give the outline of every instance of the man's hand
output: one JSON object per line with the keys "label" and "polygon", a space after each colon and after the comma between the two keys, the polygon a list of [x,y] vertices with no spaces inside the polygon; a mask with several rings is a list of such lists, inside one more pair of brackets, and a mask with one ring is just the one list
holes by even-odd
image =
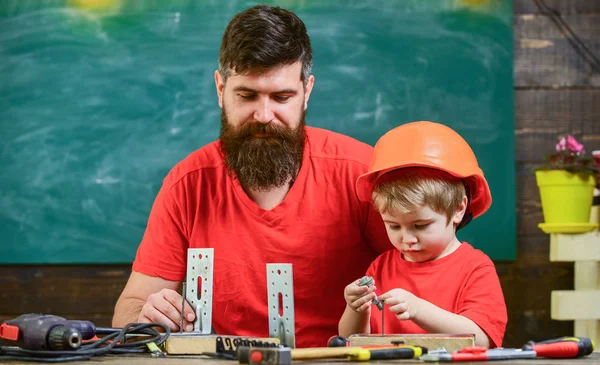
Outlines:
{"label": "man's hand", "polygon": [[421,299],[410,292],[399,288],[395,288],[379,296],[380,301],[384,302],[388,306],[390,311],[394,313],[399,320],[413,320],[417,317],[419,310]]}
{"label": "man's hand", "polygon": [[[143,306],[138,318],[138,323],[148,323],[155,322],[167,325],[172,331],[178,331],[181,323],[182,295],[171,289],[163,289],[156,293],[149,295],[147,300]],[[195,312],[186,300],[184,306],[184,331],[193,331],[193,322],[195,318]]]}
{"label": "man's hand", "polygon": [[360,312],[365,311],[370,309],[373,301],[376,295],[375,293],[376,287],[374,284],[370,287],[358,285],[360,279],[359,279],[346,286],[344,293],[344,297],[348,306],[355,312]]}
{"label": "man's hand", "polygon": [[[133,271],[115,307],[115,312],[112,324],[113,327],[123,327],[130,323],[145,323],[154,322],[164,324],[174,331],[178,331],[181,321],[182,296],[175,291],[180,285],[180,281],[173,281],[143,274]],[[185,331],[191,325],[195,318],[195,313],[189,303],[185,302],[184,312],[185,314],[184,326]]]}

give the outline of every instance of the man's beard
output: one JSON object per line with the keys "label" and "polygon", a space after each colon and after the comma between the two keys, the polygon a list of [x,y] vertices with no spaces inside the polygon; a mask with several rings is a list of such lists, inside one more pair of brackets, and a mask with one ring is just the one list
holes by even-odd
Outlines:
{"label": "man's beard", "polygon": [[280,187],[288,183],[296,177],[302,163],[305,141],[305,110],[299,116],[300,122],[295,130],[282,125],[275,125],[271,123],[249,122],[243,124],[236,128],[229,124],[225,108],[223,108],[221,119],[222,126],[220,136],[222,152],[224,153],[225,163],[230,174],[234,174],[245,189],[260,191],[268,191],[274,188]]}

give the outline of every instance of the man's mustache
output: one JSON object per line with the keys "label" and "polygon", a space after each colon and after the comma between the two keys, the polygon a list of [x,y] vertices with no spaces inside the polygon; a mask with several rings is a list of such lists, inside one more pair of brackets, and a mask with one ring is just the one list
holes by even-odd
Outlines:
{"label": "man's mustache", "polygon": [[285,134],[287,131],[284,126],[278,126],[272,123],[247,122],[242,125],[237,131],[237,136],[243,139],[252,138],[258,135],[279,136]]}

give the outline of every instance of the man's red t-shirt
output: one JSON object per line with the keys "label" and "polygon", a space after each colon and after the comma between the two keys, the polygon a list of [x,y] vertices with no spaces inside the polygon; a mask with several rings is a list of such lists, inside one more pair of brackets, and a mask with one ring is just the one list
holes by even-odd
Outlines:
{"label": "man's red t-shirt", "polygon": [[293,267],[296,343],[297,347],[325,346],[329,337],[337,334],[338,322],[345,307],[343,288],[363,274],[377,254],[391,248],[383,223],[370,204],[360,202],[356,194],[355,183],[358,176],[367,170],[372,151],[370,146],[345,136],[321,129],[306,127],[307,140],[301,169],[284,201],[270,211],[264,210],[248,197],[237,180],[228,174],[218,142],[214,142],[196,151],[173,168],[165,179],[152,208],[147,227],[132,269],[143,274],[179,281],[185,278],[188,248],[214,248],[213,326],[218,334],[268,337],[266,263],[291,263]]}
{"label": "man's red t-shirt", "polygon": [[[507,321],[507,312],[502,290],[494,264],[484,253],[463,242],[459,248],[450,254],[439,259],[421,263],[409,262],[403,259],[400,250],[391,250],[380,255],[372,264],[366,274],[374,277],[377,293],[382,294],[396,288],[401,288],[447,311],[467,317],[479,326],[490,338],[492,347],[501,347]],[[389,310],[385,315],[385,332],[402,334],[425,333],[420,327],[410,320],[400,321]],[[371,310],[371,333],[381,333],[381,313],[374,306]]]}

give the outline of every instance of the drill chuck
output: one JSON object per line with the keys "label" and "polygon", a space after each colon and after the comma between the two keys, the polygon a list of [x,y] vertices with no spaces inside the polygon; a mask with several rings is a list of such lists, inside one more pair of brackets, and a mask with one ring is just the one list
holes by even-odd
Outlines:
{"label": "drill chuck", "polygon": [[73,350],[78,349],[81,345],[82,337],[81,333],[77,330],[73,328],[65,326],[56,326],[49,331],[48,338],[48,345],[51,350]]}
{"label": "drill chuck", "polygon": [[[74,350],[80,348],[83,336],[79,328],[86,329],[86,334],[89,335],[88,321],[79,321],[88,323],[77,323],[77,321],[68,321],[64,318],[52,315],[34,314],[24,314],[14,319],[5,321],[0,327],[0,338],[24,349],[31,350]],[[75,326],[72,324],[80,324]]]}

